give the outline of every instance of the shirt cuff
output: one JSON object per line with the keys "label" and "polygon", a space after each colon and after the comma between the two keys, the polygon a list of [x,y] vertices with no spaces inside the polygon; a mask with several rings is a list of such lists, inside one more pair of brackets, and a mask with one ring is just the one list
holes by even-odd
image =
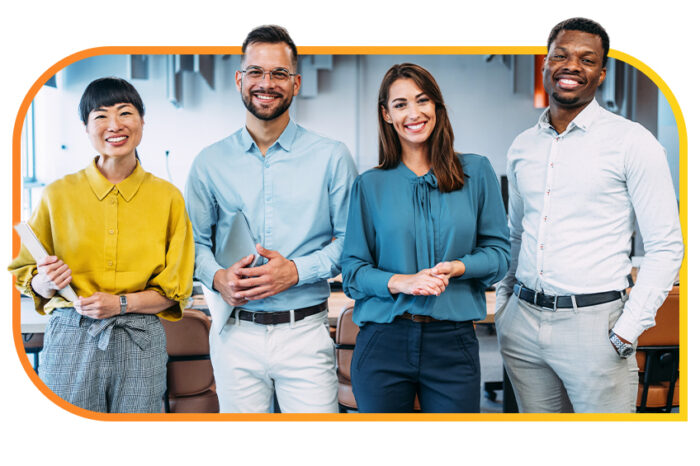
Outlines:
{"label": "shirt cuff", "polygon": [[303,285],[320,280],[319,279],[319,264],[315,257],[308,255],[298,258],[292,259],[296,267],[298,276],[298,281],[297,285]]}
{"label": "shirt cuff", "polygon": [[645,329],[642,326],[635,322],[631,314],[623,312],[615,324],[612,329],[613,332],[623,339],[632,342],[636,342]]}
{"label": "shirt cuff", "polygon": [[203,285],[212,290],[214,289],[213,287],[214,277],[217,271],[224,267],[220,266],[212,256],[211,260],[206,261],[202,260],[200,264],[196,264],[196,279],[200,281]]}
{"label": "shirt cuff", "polygon": [[465,272],[458,278],[463,278],[467,279],[484,277],[492,273],[492,267],[489,263],[488,258],[483,254],[479,254],[475,255],[468,255],[458,259],[465,265]]}

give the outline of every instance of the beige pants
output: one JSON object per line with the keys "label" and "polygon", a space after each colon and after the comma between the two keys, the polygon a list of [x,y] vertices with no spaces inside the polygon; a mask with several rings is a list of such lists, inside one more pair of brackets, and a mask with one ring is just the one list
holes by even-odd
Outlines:
{"label": "beige pants", "polygon": [[553,311],[532,305],[511,295],[510,301],[495,316],[496,329],[505,367],[514,389],[520,412],[585,412],[592,413],[615,412],[635,412],[638,382],[636,358],[634,354],[626,359],[620,358],[608,338],[609,331],[622,313],[624,301],[618,300],[600,305]]}
{"label": "beige pants", "polygon": [[327,328],[327,313],[322,312],[291,324],[262,325],[230,318],[219,335],[210,332],[211,361],[213,366],[221,413],[254,413],[269,412],[272,402],[273,393],[276,393],[281,411],[287,413],[338,413],[337,395],[338,383],[335,367],[335,349]]}

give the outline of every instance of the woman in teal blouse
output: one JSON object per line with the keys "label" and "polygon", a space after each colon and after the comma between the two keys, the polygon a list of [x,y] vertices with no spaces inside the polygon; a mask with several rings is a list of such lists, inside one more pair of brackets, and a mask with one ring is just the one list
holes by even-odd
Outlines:
{"label": "woman in teal blouse", "polygon": [[354,320],[361,327],[352,361],[352,383],[359,410],[365,412],[411,412],[416,393],[423,412],[479,412],[480,378],[478,346],[472,322],[486,317],[485,289],[502,278],[508,269],[510,258],[507,221],[497,179],[488,159],[474,154],[457,154],[453,147],[454,137],[440,89],[430,73],[418,65],[400,64],[388,69],[380,88],[378,102],[379,134],[379,166],[358,176],[353,186],[342,263],[344,293],[355,299]]}

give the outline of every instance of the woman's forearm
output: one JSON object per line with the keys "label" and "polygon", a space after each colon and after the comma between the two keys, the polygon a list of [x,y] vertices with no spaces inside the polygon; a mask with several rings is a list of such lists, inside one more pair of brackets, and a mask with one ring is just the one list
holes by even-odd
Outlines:
{"label": "woman's forearm", "polygon": [[127,313],[152,314],[156,314],[177,304],[177,302],[168,298],[153,290],[146,290],[141,292],[129,293],[125,295],[127,299]]}

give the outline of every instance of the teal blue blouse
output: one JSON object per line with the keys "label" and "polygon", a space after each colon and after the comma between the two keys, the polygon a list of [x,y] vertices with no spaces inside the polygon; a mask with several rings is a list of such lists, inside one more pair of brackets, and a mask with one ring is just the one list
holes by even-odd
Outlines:
{"label": "teal blue blouse", "polygon": [[[479,320],[486,317],[485,289],[502,278],[508,269],[510,260],[507,220],[497,178],[487,158],[473,154],[459,154],[465,175],[465,184],[462,189],[448,193],[439,192],[433,170],[420,178],[402,163],[390,170],[372,169],[359,176],[353,184],[344,248],[341,260],[344,293],[356,300],[352,319],[359,325],[369,322],[386,323],[405,312],[454,321]],[[438,296],[416,296],[390,293],[387,284],[393,274],[413,274],[442,262],[460,260],[465,264],[465,274],[452,279],[444,292]]]}

